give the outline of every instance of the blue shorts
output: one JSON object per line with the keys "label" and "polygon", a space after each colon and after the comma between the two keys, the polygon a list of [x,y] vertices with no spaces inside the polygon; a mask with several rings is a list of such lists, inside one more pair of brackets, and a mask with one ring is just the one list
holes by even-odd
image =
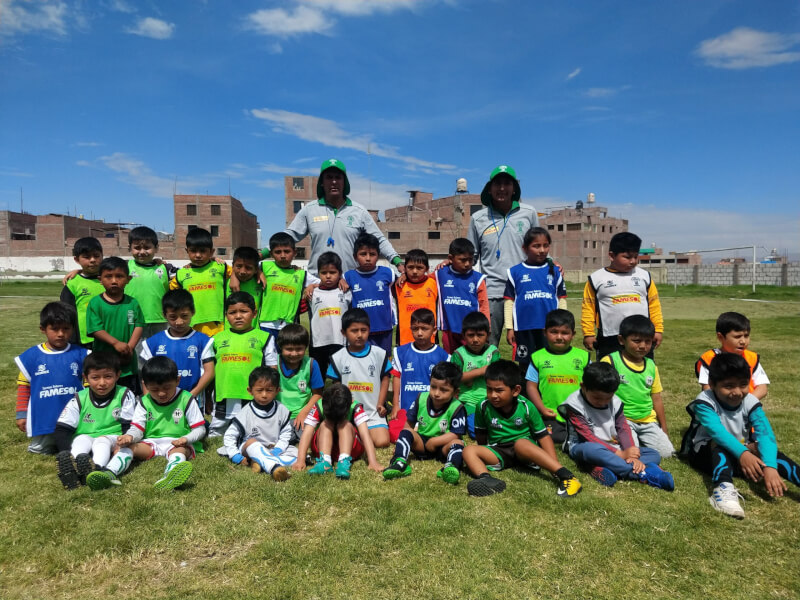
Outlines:
{"label": "blue shorts", "polygon": [[392,330],[387,331],[377,332],[371,332],[369,338],[369,342],[385,350],[388,357],[392,357]]}

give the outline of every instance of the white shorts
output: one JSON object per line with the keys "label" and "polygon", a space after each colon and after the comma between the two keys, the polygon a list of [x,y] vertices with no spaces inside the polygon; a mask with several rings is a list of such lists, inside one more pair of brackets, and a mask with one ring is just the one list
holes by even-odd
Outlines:
{"label": "white shorts", "polygon": [[376,412],[369,416],[367,423],[368,429],[384,428],[388,429],[388,423],[385,417],[382,417]]}
{"label": "white shorts", "polygon": [[[141,440],[141,442],[150,446],[153,451],[152,455],[148,459],[148,460],[155,457],[167,457],[171,451],[176,447],[172,445],[173,441],[180,438],[151,438]],[[192,445],[190,444],[184,448],[189,452],[188,459],[193,459],[195,456],[195,451]]]}

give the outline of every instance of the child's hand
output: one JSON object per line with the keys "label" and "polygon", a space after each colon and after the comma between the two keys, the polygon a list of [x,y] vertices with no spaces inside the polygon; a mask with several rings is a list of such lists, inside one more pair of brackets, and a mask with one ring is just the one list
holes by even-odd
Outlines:
{"label": "child's hand", "polygon": [[130,356],[130,348],[128,344],[120,341],[116,341],[113,345],[115,351],[121,355],[126,358]]}
{"label": "child's hand", "polygon": [[545,407],[542,411],[540,411],[542,416],[548,418],[556,418],[556,412],[553,410],[549,408]]}
{"label": "child's hand", "polygon": [[172,441],[172,445],[177,448],[180,447],[184,447],[188,446],[188,442],[186,438],[187,437],[182,437]]}
{"label": "child's hand", "polygon": [[618,455],[622,458],[626,460],[630,458],[637,459],[640,457],[640,449],[636,446],[632,446],[625,450],[620,452]]}
{"label": "child's hand", "polygon": [[304,289],[303,293],[303,297],[307,302],[311,300],[314,290],[320,285],[318,284],[310,284]]}
{"label": "child's hand", "polygon": [[764,465],[763,461],[754,454],[748,450],[741,455],[739,459],[741,470],[746,477],[755,482],[759,481],[764,476],[763,469]]}
{"label": "child's hand", "polygon": [[368,463],[368,469],[369,469],[378,473],[382,473],[383,469],[382,465],[376,461],[373,461]]}
{"label": "child's hand", "polygon": [[396,283],[397,288],[402,288],[406,282],[407,278],[405,273],[403,273],[397,278]]}
{"label": "child's hand", "polygon": [[585,348],[589,351],[593,351],[595,348],[596,340],[596,336],[585,336],[583,342]]}
{"label": "child's hand", "polygon": [[62,285],[67,285],[67,282],[75,277],[80,271],[78,268],[67,273],[62,280]]}
{"label": "child's hand", "polygon": [[645,465],[639,459],[635,458],[628,458],[625,463],[631,464],[633,468],[633,472],[636,474],[640,474],[641,472],[645,470]]}
{"label": "child's hand", "polygon": [[379,415],[379,416],[384,417],[387,415],[387,410],[385,406],[386,405],[381,404],[377,406],[377,411]]}
{"label": "child's hand", "polygon": [[24,419],[16,419],[16,425],[21,432],[25,433],[26,431],[26,427],[27,419],[22,418]]}
{"label": "child's hand", "polygon": [[507,332],[506,338],[509,345],[514,346],[516,343],[515,338],[515,334],[513,329],[508,329]]}
{"label": "child's hand", "polygon": [[399,412],[399,404],[395,409],[394,406],[392,410],[390,413],[387,418],[390,421],[396,420]]}
{"label": "child's hand", "polygon": [[122,447],[126,447],[130,446],[133,442],[132,436],[128,435],[120,435],[117,439],[118,446]]}
{"label": "child's hand", "polygon": [[215,260],[217,263],[218,264],[225,266],[227,266],[225,260],[218,257],[216,257]]}
{"label": "child's hand", "polygon": [[291,465],[291,469],[299,472],[305,470],[306,467],[305,462],[305,458],[303,457],[298,457],[296,461]]}
{"label": "child's hand", "polygon": [[338,288],[339,286],[340,291],[345,292],[347,292],[350,288],[349,284],[347,282],[343,276],[341,277],[340,278]]}
{"label": "child's hand", "polygon": [[764,467],[763,472],[764,480],[767,491],[771,497],[782,497],[787,489],[787,485],[780,476],[775,468],[768,467]]}
{"label": "child's hand", "polygon": [[653,340],[653,344],[652,348],[653,350],[659,347],[661,344],[663,338],[663,334],[662,333],[656,332],[654,335]]}

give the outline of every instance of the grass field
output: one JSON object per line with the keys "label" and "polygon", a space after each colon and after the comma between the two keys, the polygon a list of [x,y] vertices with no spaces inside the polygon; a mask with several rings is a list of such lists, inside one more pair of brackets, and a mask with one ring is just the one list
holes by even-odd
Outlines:
{"label": "grass field", "polygon": [[[663,463],[675,476],[676,492],[668,493],[626,481],[609,490],[582,474],[583,492],[574,499],[558,500],[552,480],[520,470],[500,474],[509,484],[506,493],[483,499],[467,497],[464,478],[457,488],[435,480],[436,464],[414,462],[412,477],[388,483],[358,463],[349,482],[299,474],[283,485],[235,466],[210,451],[198,458],[190,483],[173,493],[159,493],[151,487],[163,469],[163,461],[142,464],[123,477],[123,487],[93,494],[87,489],[66,493],[57,480],[53,458],[27,455],[25,437],[14,427],[14,356],[39,341],[38,311],[45,302],[58,296],[57,282],[0,285],[0,396],[4,418],[0,423],[0,597],[5,598],[335,598],[361,599],[406,598],[799,598],[800,590],[800,490],[791,487],[787,497],[773,502],[760,487],[739,483],[748,517],[739,522],[714,512],[707,500],[707,481],[675,458]],[[752,348],[760,353],[772,383],[764,404],[783,452],[800,459],[800,391],[793,347],[800,332],[800,299],[796,290],[762,288],[754,298],[776,302],[748,302],[745,289],[662,289],[666,326],[664,345],[656,354],[662,376],[671,439],[677,447],[689,420],[684,408],[700,389],[694,381],[693,360],[714,343],[714,318],[724,310],[742,311],[753,320]],[[383,450],[378,456],[385,466],[392,452]],[[576,468],[561,454],[565,466]]]}

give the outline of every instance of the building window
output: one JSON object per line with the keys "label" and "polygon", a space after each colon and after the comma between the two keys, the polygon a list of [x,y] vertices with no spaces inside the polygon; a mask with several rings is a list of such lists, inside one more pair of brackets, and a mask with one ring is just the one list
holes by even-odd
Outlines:
{"label": "building window", "polygon": [[597,243],[596,241],[592,241],[592,248],[595,249],[597,248]]}
{"label": "building window", "polygon": [[187,204],[186,207],[186,212],[187,216],[196,216],[197,214],[197,205],[191,204]]}
{"label": "building window", "polygon": [[198,225],[188,225],[188,231],[190,231],[194,230],[198,228]]}
{"label": "building window", "polygon": [[609,226],[609,233],[613,233],[613,226]]}
{"label": "building window", "polygon": [[552,231],[553,230],[555,229],[555,226],[551,224],[549,224],[548,226],[547,224],[547,229]]}
{"label": "building window", "polygon": [[221,214],[221,205],[217,205],[214,204],[210,205],[211,213],[212,216],[220,216]]}
{"label": "building window", "polygon": [[588,249],[588,240],[584,240],[583,245],[584,248],[587,249]]}
{"label": "building window", "polygon": [[295,191],[300,191],[304,190],[304,179],[301,177],[293,177],[292,180],[292,189]]}
{"label": "building window", "polygon": [[294,214],[296,214],[302,209],[303,203],[304,202],[297,200],[293,201],[293,210]]}
{"label": "building window", "polygon": [[563,231],[563,224],[559,224],[557,227],[557,231]]}
{"label": "building window", "polygon": [[580,231],[581,227],[581,223],[569,223],[571,224],[567,224],[567,231]]}
{"label": "building window", "polygon": [[400,239],[401,236],[399,231],[389,231],[388,234],[388,239]]}
{"label": "building window", "polygon": [[297,247],[296,250],[296,255],[295,255],[297,259],[305,259],[306,257],[306,248],[304,247]]}
{"label": "building window", "polygon": [[483,208],[483,204],[471,204],[470,207],[470,215],[474,215],[477,212]]}
{"label": "building window", "polygon": [[227,248],[223,247],[220,247],[216,249],[216,251],[217,255],[221,256],[225,256],[227,253]]}
{"label": "building window", "polygon": [[605,233],[605,226],[603,225],[601,229],[601,232],[604,233]]}
{"label": "building window", "polygon": [[428,234],[428,239],[435,240],[441,239],[440,238],[440,232],[438,231],[429,231]]}
{"label": "building window", "polygon": [[210,232],[212,237],[218,237],[219,235],[219,226],[215,225],[211,225],[210,228]]}

